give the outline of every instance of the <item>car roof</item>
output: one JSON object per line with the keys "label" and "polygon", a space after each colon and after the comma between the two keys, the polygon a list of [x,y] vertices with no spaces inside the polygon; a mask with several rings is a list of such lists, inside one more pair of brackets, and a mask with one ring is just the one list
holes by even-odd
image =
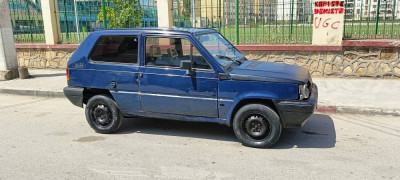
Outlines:
{"label": "car roof", "polygon": [[131,33],[145,33],[164,34],[193,34],[193,35],[197,34],[201,34],[208,33],[217,32],[216,30],[209,28],[131,28],[127,29],[112,29],[95,31],[95,33],[103,34],[105,35],[109,33],[120,33],[124,32]]}

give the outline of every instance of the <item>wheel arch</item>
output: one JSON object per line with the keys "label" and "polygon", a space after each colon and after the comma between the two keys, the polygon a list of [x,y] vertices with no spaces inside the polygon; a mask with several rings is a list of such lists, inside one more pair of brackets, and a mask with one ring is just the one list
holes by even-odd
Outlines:
{"label": "wheel arch", "polygon": [[[247,99],[242,99],[238,102],[236,104],[232,110],[228,118],[229,122],[229,125],[232,126],[233,119],[240,108],[241,108],[246,105],[251,104],[261,104],[271,108],[273,110],[277,113],[279,117],[280,117],[279,111],[277,109],[272,99],[266,98],[245,98]],[[279,118],[281,122],[282,124],[282,120],[281,118]]]}
{"label": "wheel arch", "polygon": [[87,104],[88,100],[92,97],[96,95],[104,95],[108,96],[115,101],[115,100],[112,95],[108,89],[89,88],[85,88],[83,92],[83,103],[86,104]]}

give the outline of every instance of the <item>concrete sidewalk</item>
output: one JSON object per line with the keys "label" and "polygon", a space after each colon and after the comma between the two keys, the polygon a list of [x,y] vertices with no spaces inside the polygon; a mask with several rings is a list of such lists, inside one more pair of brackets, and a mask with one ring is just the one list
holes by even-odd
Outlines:
{"label": "concrete sidewalk", "polygon": [[[341,113],[377,114],[384,115],[393,115],[400,116],[400,80],[392,79],[356,79],[334,78],[313,78],[314,82],[318,85],[319,93],[319,102],[318,111],[322,112]],[[0,81],[0,93],[11,94],[50,97],[64,97],[62,89],[67,85],[66,83],[65,70],[32,70],[28,70],[33,77],[29,79],[17,79],[9,81]]]}

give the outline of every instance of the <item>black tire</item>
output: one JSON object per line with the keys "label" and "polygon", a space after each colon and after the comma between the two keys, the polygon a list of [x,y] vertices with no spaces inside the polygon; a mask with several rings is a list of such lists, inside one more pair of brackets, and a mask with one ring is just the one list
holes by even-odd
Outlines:
{"label": "black tire", "polygon": [[233,126],[234,132],[236,136],[241,143],[246,146],[258,148],[266,148],[270,147],[276,143],[280,136],[282,128],[278,114],[273,110],[267,106],[260,104],[248,104],[239,109],[235,116],[233,120]]}
{"label": "black tire", "polygon": [[96,132],[105,134],[112,133],[118,130],[121,125],[123,120],[123,116],[120,112],[114,100],[109,97],[105,95],[96,95],[89,99],[85,109],[86,118],[89,124]]}

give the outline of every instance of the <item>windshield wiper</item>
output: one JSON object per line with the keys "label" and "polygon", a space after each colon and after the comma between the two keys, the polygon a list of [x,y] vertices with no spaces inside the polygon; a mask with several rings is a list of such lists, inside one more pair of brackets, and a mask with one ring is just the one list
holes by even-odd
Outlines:
{"label": "windshield wiper", "polygon": [[232,61],[239,65],[241,65],[242,62],[238,60],[234,59],[232,58],[234,57],[230,57],[222,55],[216,55],[217,57],[221,59],[225,59],[229,61]]}

